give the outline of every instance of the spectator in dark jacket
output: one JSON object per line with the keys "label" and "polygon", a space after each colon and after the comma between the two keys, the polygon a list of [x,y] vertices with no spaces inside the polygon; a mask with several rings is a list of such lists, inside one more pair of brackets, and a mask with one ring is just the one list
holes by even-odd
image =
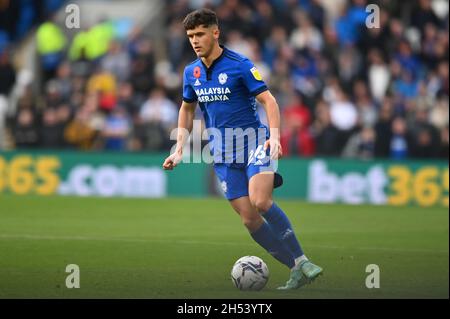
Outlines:
{"label": "spectator in dark jacket", "polygon": [[391,127],[392,120],[393,116],[393,108],[391,100],[387,97],[384,101],[379,113],[379,117],[377,122],[375,125],[375,132],[376,136],[375,147],[375,157],[388,157],[390,153],[390,143],[392,134]]}
{"label": "spectator in dark jacket", "polygon": [[437,158],[439,154],[439,149],[440,139],[438,130],[432,125],[428,121],[428,111],[425,109],[416,110],[415,117],[415,121],[411,125],[412,143],[412,147],[411,156],[418,158]]}
{"label": "spectator in dark jacket", "polygon": [[338,129],[332,125],[329,107],[325,102],[322,101],[318,103],[316,110],[316,120],[313,124],[313,133],[315,138],[316,148],[316,155],[321,156],[338,156],[340,151],[338,147],[339,133]]}
{"label": "spectator in dark jacket", "polygon": [[22,108],[17,114],[15,121],[13,132],[14,137],[17,148],[33,148],[37,146],[39,142],[39,132],[37,120],[35,112],[31,109],[27,108]]}
{"label": "spectator in dark jacket", "polygon": [[5,50],[2,54],[0,51],[0,95],[9,95],[10,92],[15,82],[16,78],[16,74],[9,57],[9,53]]}

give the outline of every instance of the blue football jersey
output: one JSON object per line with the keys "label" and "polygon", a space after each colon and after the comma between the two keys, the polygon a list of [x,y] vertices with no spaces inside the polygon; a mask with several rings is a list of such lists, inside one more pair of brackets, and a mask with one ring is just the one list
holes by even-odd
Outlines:
{"label": "blue football jersey", "polygon": [[[249,153],[254,144],[258,145],[269,137],[269,131],[266,126],[262,124],[257,113],[255,96],[268,89],[260,74],[252,62],[247,58],[222,46],[223,50],[222,54],[207,68],[200,58],[185,67],[183,79],[183,100],[190,103],[197,101],[203,114],[206,126],[210,133],[209,142],[215,163],[233,164],[246,162]],[[216,132],[220,132],[221,136],[217,136]],[[252,130],[257,135],[251,134]]]}

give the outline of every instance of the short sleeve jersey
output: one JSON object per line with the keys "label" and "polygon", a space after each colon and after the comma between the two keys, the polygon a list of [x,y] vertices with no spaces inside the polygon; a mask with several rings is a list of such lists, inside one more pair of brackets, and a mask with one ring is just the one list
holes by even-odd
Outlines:
{"label": "short sleeve jersey", "polygon": [[224,138],[226,129],[240,129],[245,130],[249,128],[256,130],[264,129],[266,137],[268,137],[268,128],[262,124],[257,113],[255,96],[268,89],[255,65],[247,58],[222,46],[223,52],[212,64],[208,69],[200,58],[185,67],[183,79],[183,100],[190,103],[197,101],[204,116],[206,127],[209,129],[213,128],[222,133],[222,141],[210,134],[210,141],[211,151],[221,149],[220,156],[214,156],[215,161],[221,157],[223,161],[227,156],[233,156],[233,162],[236,158],[236,153],[249,151],[246,142],[243,148],[235,145],[228,149],[229,143]]}

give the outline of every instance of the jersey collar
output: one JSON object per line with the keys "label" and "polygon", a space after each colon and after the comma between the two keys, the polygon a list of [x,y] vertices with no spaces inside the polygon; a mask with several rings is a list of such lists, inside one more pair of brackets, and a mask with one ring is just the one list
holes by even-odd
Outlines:
{"label": "jersey collar", "polygon": [[227,49],[224,45],[219,45],[223,50],[219,57],[216,58],[212,63],[209,68],[207,67],[201,59],[200,60],[203,66],[207,72],[211,72],[215,64],[221,60],[224,56]]}

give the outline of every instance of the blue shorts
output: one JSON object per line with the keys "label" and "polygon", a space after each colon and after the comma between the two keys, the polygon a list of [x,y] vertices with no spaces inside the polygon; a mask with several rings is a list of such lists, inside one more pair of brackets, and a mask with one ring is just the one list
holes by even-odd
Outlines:
{"label": "blue shorts", "polygon": [[[247,164],[230,164],[218,163],[214,164],[214,168],[222,189],[226,198],[230,200],[249,195],[248,188],[249,180],[255,175],[264,172],[276,172],[277,161],[270,160],[269,155],[269,151],[268,149],[266,155],[263,159],[257,157],[252,161]],[[281,186],[282,182],[281,175],[275,173],[274,187]]]}

